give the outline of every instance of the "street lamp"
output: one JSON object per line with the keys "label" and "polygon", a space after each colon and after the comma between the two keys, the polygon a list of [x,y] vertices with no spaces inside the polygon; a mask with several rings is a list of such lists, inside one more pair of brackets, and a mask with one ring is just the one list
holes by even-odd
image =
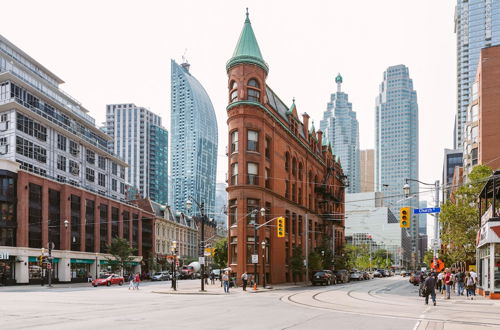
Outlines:
{"label": "street lamp", "polygon": [[410,185],[406,182],[403,187],[403,191],[404,191],[405,198],[408,198],[410,193]]}
{"label": "street lamp", "polygon": [[263,275],[263,288],[266,288],[266,275],[265,262],[266,246],[266,242],[264,239],[261,243],[262,251],[262,257],[263,263],[262,261]]}
{"label": "street lamp", "polygon": [[176,274],[175,265],[177,260],[176,256],[177,252],[177,241],[172,241],[171,248],[171,252],[173,256],[171,268],[172,272],[172,287],[175,292],[176,290]]}
{"label": "street lamp", "polygon": [[[201,214],[201,237],[199,249],[201,250],[199,254],[203,258],[203,262],[199,263],[201,264],[201,292],[205,291],[204,287],[205,275],[204,249],[205,244],[204,229],[206,219],[204,202],[203,201],[200,205],[196,200],[193,201],[196,203],[200,210]],[[192,202],[189,198],[186,202],[186,208],[189,212],[192,208]]]}
{"label": "street lamp", "polygon": [[96,272],[95,279],[99,278],[98,277],[98,254],[96,251],[95,256],[95,270]]}

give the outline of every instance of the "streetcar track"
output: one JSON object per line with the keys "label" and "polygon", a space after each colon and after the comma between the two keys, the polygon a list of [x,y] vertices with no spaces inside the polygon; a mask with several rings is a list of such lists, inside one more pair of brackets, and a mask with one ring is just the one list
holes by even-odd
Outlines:
{"label": "streetcar track", "polygon": [[[279,298],[282,302],[300,305],[310,308],[342,313],[367,316],[409,320],[416,321],[428,321],[448,323],[461,324],[480,326],[492,326],[499,327],[500,322],[494,323],[490,322],[468,321],[459,321],[451,319],[445,319],[433,317],[427,317],[423,318],[418,316],[409,316],[386,313],[366,312],[358,312],[345,310],[337,308],[323,306],[319,306],[308,303],[300,302],[292,298],[300,294],[304,294],[304,292],[299,292],[294,294],[285,295]],[[321,303],[335,306],[352,308],[354,306],[334,303],[325,301],[318,298],[319,295],[334,291],[338,291],[346,286],[345,285],[341,287],[319,292],[311,296],[312,299]],[[476,313],[478,312],[491,314],[491,312],[470,311],[466,310],[459,310],[451,308],[446,308],[447,311],[458,312],[471,312]],[[347,293],[350,298],[358,300],[363,300],[372,303],[378,303],[373,301],[354,297],[348,294],[356,290],[351,290]],[[376,290],[380,290],[380,288],[369,290],[372,292]],[[394,305],[402,305],[400,304],[391,304]],[[445,307],[445,306],[439,305]]]}

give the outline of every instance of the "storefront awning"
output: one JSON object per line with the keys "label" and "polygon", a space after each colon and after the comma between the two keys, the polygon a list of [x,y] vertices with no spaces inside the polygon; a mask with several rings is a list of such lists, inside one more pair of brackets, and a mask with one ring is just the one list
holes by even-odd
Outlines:
{"label": "storefront awning", "polygon": [[[28,259],[29,262],[37,262],[39,261],[38,257],[36,257],[30,256]],[[52,258],[52,262],[54,263],[58,263],[60,259],[61,258]]]}
{"label": "storefront awning", "polygon": [[95,260],[93,259],[73,259],[72,257],[71,262],[72,263],[76,263],[87,264],[91,264],[95,263]]}
{"label": "storefront awning", "polygon": [[[130,265],[134,266],[139,265],[139,262],[133,261],[125,263],[128,265]],[[102,265],[106,265],[110,263],[109,262],[108,260],[100,260],[100,264]]]}

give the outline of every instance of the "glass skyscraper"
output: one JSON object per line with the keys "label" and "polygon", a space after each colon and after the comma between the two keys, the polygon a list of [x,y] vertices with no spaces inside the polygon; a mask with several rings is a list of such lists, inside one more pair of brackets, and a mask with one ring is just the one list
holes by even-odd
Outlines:
{"label": "glass skyscraper", "polygon": [[167,204],[168,194],[168,131],[161,126],[161,117],[143,107],[139,107],[134,104],[112,104],[107,106],[105,131],[114,138],[108,147],[125,160],[131,166],[126,169],[125,177],[132,187],[129,199],[148,197],[159,204]]}
{"label": "glass skyscraper", "polygon": [[454,137],[454,149],[463,149],[463,137],[467,111],[472,85],[475,79],[480,50],[482,48],[500,44],[500,2],[492,0],[457,0],[455,12],[455,31],[457,38],[457,110]]}
{"label": "glass skyscraper", "polygon": [[[384,193],[385,205],[391,208],[394,214],[399,215],[399,208],[404,206],[419,207],[418,196],[404,200],[403,187],[406,179],[418,179],[418,114],[417,95],[410,78],[408,68],[403,65],[396,65],[388,68],[384,73],[384,79],[380,86],[376,101],[375,132],[375,186],[376,190]],[[412,252],[416,253],[418,234],[418,217],[412,216],[409,234],[412,238]],[[418,192],[418,183],[409,181],[412,195]]]}
{"label": "glass skyscraper", "polygon": [[356,114],[352,109],[352,105],[348,100],[348,94],[341,91],[341,85],[343,81],[342,77],[339,73],[335,79],[337,86],[337,92],[330,95],[330,101],[327,105],[327,109],[324,113],[323,120],[320,121],[320,128],[324,134],[323,142],[326,144],[330,143],[333,147],[333,151],[342,166],[344,173],[348,178],[349,185],[347,188],[347,193],[355,193],[360,192],[361,188],[360,181],[360,160],[359,137],[359,125],[356,118]]}
{"label": "glass skyscraper", "polygon": [[196,203],[205,203],[205,211],[209,217],[215,212],[216,173],[217,161],[218,131],[215,112],[209,96],[199,81],[190,74],[188,63],[177,64],[173,59],[171,65],[171,174],[173,199],[171,203],[176,211],[186,212],[186,201],[192,198],[193,206],[192,213],[196,215],[200,213]]}

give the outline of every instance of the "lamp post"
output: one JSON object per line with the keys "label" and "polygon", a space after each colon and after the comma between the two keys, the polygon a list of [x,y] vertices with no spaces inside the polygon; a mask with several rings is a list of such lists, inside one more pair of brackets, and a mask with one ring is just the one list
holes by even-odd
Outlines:
{"label": "lamp post", "polygon": [[95,270],[96,272],[95,279],[99,278],[98,277],[98,254],[96,251],[95,256]]}
{"label": "lamp post", "polygon": [[[200,251],[199,255],[203,258],[203,262],[199,263],[201,264],[201,292],[205,291],[204,285],[205,277],[205,267],[204,256],[205,236],[204,229],[206,218],[204,201],[200,204],[195,200],[194,199],[195,202],[198,206],[200,210],[201,214],[201,237],[199,249]],[[186,208],[188,212],[192,209],[192,204],[191,200],[187,200],[186,203]]]}
{"label": "lamp post", "polygon": [[[407,181],[412,181],[417,182],[421,184],[435,187],[435,207],[439,207],[440,203],[439,196],[440,185],[440,181],[436,180],[434,184],[425,183],[415,179],[405,179],[405,183],[403,187],[403,190],[406,198],[408,198],[410,193],[410,186]],[[433,253],[433,257],[434,263],[438,257],[438,251],[437,253],[438,245],[437,243],[439,238],[438,223],[438,213],[434,213],[434,236]]]}
{"label": "lamp post", "polygon": [[262,249],[262,259],[263,277],[263,288],[266,288],[266,276],[265,261],[266,247],[266,243],[265,238],[263,239],[261,243]]}
{"label": "lamp post", "polygon": [[172,241],[171,250],[172,256],[173,254],[173,259],[171,264],[172,278],[172,288],[175,292],[176,290],[176,272],[175,265],[177,260],[176,256],[177,252],[177,241]]}
{"label": "lamp post", "polygon": [[[251,215],[254,228],[254,247],[253,254],[256,255],[258,254],[257,249],[257,232],[258,226],[257,215],[259,211],[256,209],[254,209]],[[254,289],[256,289],[258,277],[257,266],[257,262],[255,262],[254,265]],[[262,217],[266,216],[265,215],[265,208],[261,208],[260,211]]]}

